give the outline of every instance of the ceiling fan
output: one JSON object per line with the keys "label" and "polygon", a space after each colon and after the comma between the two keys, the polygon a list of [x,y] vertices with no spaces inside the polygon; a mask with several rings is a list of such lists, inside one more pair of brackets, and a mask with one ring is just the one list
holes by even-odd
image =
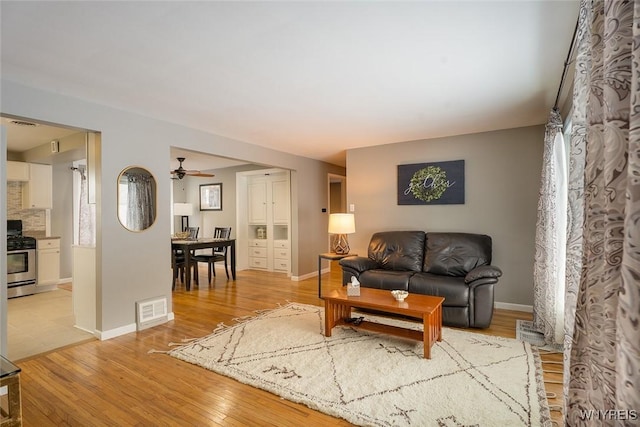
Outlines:
{"label": "ceiling fan", "polygon": [[183,179],[186,175],[190,176],[203,177],[212,177],[216,175],[211,174],[203,173],[197,170],[187,170],[183,168],[182,164],[185,159],[184,157],[178,157],[177,159],[179,162],[179,167],[176,169],[170,172],[174,177],[171,179]]}

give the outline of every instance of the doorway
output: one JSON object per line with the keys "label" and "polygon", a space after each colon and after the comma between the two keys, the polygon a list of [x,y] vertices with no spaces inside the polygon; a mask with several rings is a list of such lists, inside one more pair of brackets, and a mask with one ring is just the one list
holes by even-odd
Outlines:
{"label": "doorway", "polygon": [[[6,157],[1,160],[5,169],[8,161],[30,164],[50,165],[51,169],[52,193],[52,205],[41,209],[23,210],[20,194],[22,183],[13,181],[9,187],[13,196],[8,198],[5,213],[8,219],[22,219],[26,230],[39,241],[57,240],[60,246],[58,262],[59,270],[51,280],[54,290],[6,300],[6,292],[2,292],[4,310],[0,318],[3,334],[6,339],[3,354],[14,360],[18,360],[74,343],[94,338],[93,333],[78,329],[74,307],[72,260],[72,248],[74,244],[73,185],[75,162],[87,158],[88,135],[92,133],[79,129],[56,124],[47,124],[31,119],[2,115],[1,120],[6,132],[6,145],[2,147]],[[6,221],[1,222],[5,233]]]}

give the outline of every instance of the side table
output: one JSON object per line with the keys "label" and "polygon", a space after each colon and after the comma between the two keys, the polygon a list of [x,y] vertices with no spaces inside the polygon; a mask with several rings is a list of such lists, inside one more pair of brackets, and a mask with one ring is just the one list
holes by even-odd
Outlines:
{"label": "side table", "polygon": [[354,253],[342,254],[333,253],[329,253],[323,253],[319,254],[318,261],[318,297],[322,300],[321,291],[321,287],[322,265],[322,259],[333,261],[342,259],[346,257],[353,256],[358,256]]}
{"label": "side table", "polygon": [[0,405],[0,425],[5,427],[22,426],[22,421],[21,391],[20,389],[20,375],[21,369],[2,356],[0,356],[0,388],[6,388],[7,402],[8,407],[5,408]]}

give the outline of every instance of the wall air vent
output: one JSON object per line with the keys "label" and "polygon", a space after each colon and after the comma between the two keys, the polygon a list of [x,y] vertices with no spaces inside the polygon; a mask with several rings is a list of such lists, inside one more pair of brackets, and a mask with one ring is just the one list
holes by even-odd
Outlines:
{"label": "wall air vent", "polygon": [[136,302],[137,324],[137,330],[141,330],[163,323],[167,321],[167,298],[157,298],[155,299]]}
{"label": "wall air vent", "polygon": [[13,120],[9,123],[16,125],[17,126],[32,127],[39,126],[35,123],[25,121],[15,120]]}

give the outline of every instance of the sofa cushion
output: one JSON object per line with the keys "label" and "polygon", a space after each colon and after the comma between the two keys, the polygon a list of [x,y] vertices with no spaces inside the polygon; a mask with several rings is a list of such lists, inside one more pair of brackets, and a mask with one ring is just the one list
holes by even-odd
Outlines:
{"label": "sofa cushion", "polygon": [[380,268],[387,270],[406,271],[422,271],[423,260],[425,245],[425,233],[422,231],[393,231],[391,232],[379,232],[374,234],[371,239],[368,250],[368,257],[376,262]]}
{"label": "sofa cushion", "polygon": [[464,276],[475,268],[482,265],[491,264],[492,242],[491,237],[485,235],[465,233],[430,233],[426,233],[426,246],[423,269],[424,272],[440,275],[453,276]]}
{"label": "sofa cushion", "polygon": [[408,290],[409,278],[416,273],[405,271],[395,271],[378,269],[376,270],[369,270],[361,273],[358,279],[362,287],[390,290]]}
{"label": "sofa cushion", "polygon": [[440,296],[446,298],[442,306],[456,306],[463,307],[469,305],[469,288],[464,281],[464,277],[442,276],[429,273],[416,273],[410,278],[408,292],[436,296]]}

